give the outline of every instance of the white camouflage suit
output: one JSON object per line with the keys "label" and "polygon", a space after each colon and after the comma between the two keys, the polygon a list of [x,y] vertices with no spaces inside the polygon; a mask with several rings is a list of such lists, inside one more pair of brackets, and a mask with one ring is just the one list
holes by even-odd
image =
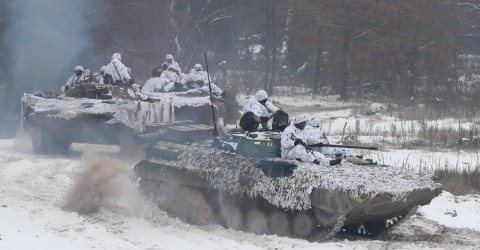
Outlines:
{"label": "white camouflage suit", "polygon": [[[274,113],[278,111],[279,109],[273,105],[270,101],[266,101],[265,105],[259,102],[262,100],[268,99],[268,95],[265,90],[261,90],[254,94],[256,95],[251,97],[249,101],[246,105],[243,110],[243,114],[250,112],[259,117],[268,117],[269,113]],[[262,125],[260,124],[258,128],[257,127],[258,130],[262,129]]]}
{"label": "white camouflage suit", "polygon": [[95,74],[94,75],[94,82],[99,83],[104,83],[104,77],[106,66],[102,66],[100,69],[100,72],[99,72]]}
{"label": "white camouflage suit", "polygon": [[181,82],[181,78],[185,76],[183,75],[185,74],[176,72],[172,67],[167,68],[169,69],[163,71],[159,77],[152,77],[147,80],[143,86],[141,92],[146,94],[150,93],[161,92],[169,92],[174,90],[174,83],[177,82]]}
{"label": "white camouflage suit", "polygon": [[[203,92],[209,93],[209,89],[208,85],[209,81],[207,72],[206,72],[202,70],[202,66],[200,64],[196,64],[195,66],[186,77],[184,83],[190,82],[191,83],[193,88],[197,89]],[[211,83],[212,78],[210,77],[210,84],[212,92],[213,95],[220,96],[223,92],[217,85],[212,82]],[[203,86],[198,86],[197,87],[196,82],[200,82],[201,81],[203,82]]]}
{"label": "white camouflage suit", "polygon": [[141,92],[145,94],[159,92],[163,89],[163,85],[164,81],[159,77],[152,77],[147,80],[141,89]]}
{"label": "white camouflage suit", "polygon": [[[329,142],[323,130],[320,129],[320,122],[318,118],[310,118],[308,124],[304,129],[306,132],[308,137],[307,142],[308,145],[318,144],[319,143],[328,144]],[[340,154],[344,157],[350,157],[354,156],[350,150],[345,148],[323,147],[312,147],[312,150],[320,152],[325,155],[334,156]]]}
{"label": "white camouflage suit", "polygon": [[[294,160],[299,159],[304,162],[312,162],[316,159],[323,165],[329,166],[329,162],[323,154],[317,151],[310,150],[306,149],[303,145],[299,144],[295,145],[295,141],[300,138],[303,142],[307,143],[308,135],[305,129],[301,130],[296,128],[294,124],[301,123],[302,119],[298,116],[293,119],[292,124],[285,129],[282,134],[281,139],[281,157],[284,159],[290,159]],[[304,117],[303,121],[305,121]]]}
{"label": "white camouflage suit", "polygon": [[260,90],[255,94],[256,95],[251,97],[249,101],[243,110],[244,113],[249,112],[251,112],[257,116],[262,117],[268,117],[269,112],[270,113],[274,113],[278,111],[278,108],[276,107],[269,101],[266,102],[265,106],[258,102],[265,99],[269,99],[267,94],[264,90]]}
{"label": "white camouflage suit", "polygon": [[68,78],[65,84],[61,89],[62,92],[65,92],[66,87],[67,89],[75,85],[76,84],[80,84],[86,81],[86,79],[83,73],[84,70],[82,66],[78,65],[74,67],[74,71],[80,71],[82,72],[78,77],[75,72],[73,75]]}
{"label": "white camouflage suit", "polygon": [[163,92],[170,92],[174,90],[175,88],[175,82],[180,83],[181,83],[186,76],[183,73],[179,72],[175,72],[175,70],[171,67],[170,66],[167,70],[163,71],[160,77],[161,82],[160,86],[162,90],[163,87]]}
{"label": "white camouflage suit", "polygon": [[128,70],[126,66],[121,62],[121,55],[118,53],[114,53],[110,62],[106,67],[105,72],[105,74],[108,74],[112,76],[114,84],[117,81],[121,81],[125,83],[128,83],[131,78],[128,72]]}
{"label": "white camouflage suit", "polygon": [[169,69],[167,68],[172,68],[175,72],[180,73],[182,71],[178,63],[174,60],[173,55],[169,54],[166,55],[166,59],[162,64],[162,68],[165,70]]}

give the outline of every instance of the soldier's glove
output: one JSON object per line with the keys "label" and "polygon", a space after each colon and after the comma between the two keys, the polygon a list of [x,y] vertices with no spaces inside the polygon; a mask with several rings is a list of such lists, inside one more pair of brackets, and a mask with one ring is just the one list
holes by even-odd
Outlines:
{"label": "soldier's glove", "polygon": [[260,117],[260,119],[262,123],[267,122],[268,122],[269,118],[268,120],[268,117]]}
{"label": "soldier's glove", "polygon": [[294,146],[297,146],[298,144],[305,145],[305,143],[300,139],[296,139],[294,143]]}
{"label": "soldier's glove", "polygon": [[333,160],[331,160],[329,161],[329,165],[332,166],[340,164],[342,160],[341,158],[337,158]]}
{"label": "soldier's glove", "polygon": [[132,85],[135,84],[135,80],[134,79],[130,79],[128,82],[128,84]]}

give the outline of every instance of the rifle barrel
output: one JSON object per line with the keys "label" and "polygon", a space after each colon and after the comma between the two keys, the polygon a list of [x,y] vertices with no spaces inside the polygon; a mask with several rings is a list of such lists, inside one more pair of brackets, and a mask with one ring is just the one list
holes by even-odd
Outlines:
{"label": "rifle barrel", "polygon": [[311,147],[327,147],[344,148],[360,149],[377,150],[378,150],[378,147],[374,147],[360,146],[340,145],[334,144],[320,144],[322,143],[318,144],[308,145]]}

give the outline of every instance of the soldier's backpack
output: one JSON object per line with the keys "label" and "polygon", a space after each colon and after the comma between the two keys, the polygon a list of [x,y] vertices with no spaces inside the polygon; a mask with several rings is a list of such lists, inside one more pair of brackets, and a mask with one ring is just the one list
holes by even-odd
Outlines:
{"label": "soldier's backpack", "polygon": [[278,131],[283,132],[283,131],[288,125],[289,115],[285,112],[282,110],[278,110],[276,114],[274,115],[272,123],[272,130],[274,131]]}

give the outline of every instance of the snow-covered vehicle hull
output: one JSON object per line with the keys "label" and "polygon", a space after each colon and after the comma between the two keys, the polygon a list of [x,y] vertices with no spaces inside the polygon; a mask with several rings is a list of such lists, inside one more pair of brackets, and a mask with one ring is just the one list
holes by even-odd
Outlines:
{"label": "snow-covered vehicle hull", "polygon": [[198,97],[190,97],[179,94],[158,93],[149,95],[149,101],[141,101],[137,99],[134,92],[128,86],[115,86],[103,84],[88,83],[70,88],[65,95],[55,96],[48,96],[41,94],[24,94],[22,98],[22,107],[23,125],[31,136],[33,148],[36,153],[62,153],[67,152],[73,142],[83,142],[113,144],[128,147],[136,144],[137,136],[146,132],[147,125],[153,127],[158,123],[182,120],[194,120],[199,123],[210,123],[211,112],[210,103],[208,96]]}
{"label": "snow-covered vehicle hull", "polygon": [[[204,138],[199,137],[180,143],[173,138],[164,138],[148,150],[147,157],[135,166],[135,173],[140,179],[140,185],[145,194],[163,209],[184,220],[195,223],[219,223],[225,226],[257,233],[267,233],[320,240],[334,235],[340,232],[358,233],[373,235],[381,233],[392,223],[416,206],[427,204],[442,191],[442,187],[426,176],[421,176],[401,168],[374,164],[364,165],[353,164],[346,161],[340,165],[331,167],[281,159],[276,156],[278,134],[262,135],[252,138],[243,134],[226,134],[221,143],[205,140],[208,136],[208,127],[202,127]],[[194,134],[196,128],[186,124],[181,130]]]}

